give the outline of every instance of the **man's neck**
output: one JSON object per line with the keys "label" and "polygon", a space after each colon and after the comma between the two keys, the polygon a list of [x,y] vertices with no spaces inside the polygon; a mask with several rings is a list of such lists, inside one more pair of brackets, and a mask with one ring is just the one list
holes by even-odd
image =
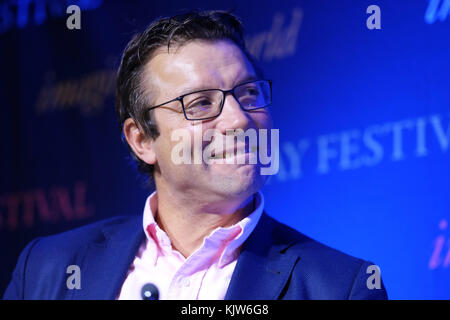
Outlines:
{"label": "man's neck", "polygon": [[158,208],[155,217],[159,227],[166,232],[171,241],[173,249],[178,250],[184,257],[188,257],[202,245],[204,238],[208,236],[214,230],[219,227],[228,227],[235,224],[251,213],[254,209],[254,195],[244,200],[227,201],[222,203],[205,203],[184,201],[180,203],[173,199],[178,199],[165,190],[158,190]]}

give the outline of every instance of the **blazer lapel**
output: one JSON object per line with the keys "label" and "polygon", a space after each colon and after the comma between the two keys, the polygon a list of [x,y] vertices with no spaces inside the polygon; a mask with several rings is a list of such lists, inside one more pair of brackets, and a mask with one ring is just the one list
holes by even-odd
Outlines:
{"label": "blazer lapel", "polygon": [[[230,282],[225,299],[230,300],[269,300],[278,299],[284,288],[295,265],[299,259],[299,255],[290,253],[287,249],[293,244],[283,240],[276,232],[274,220],[263,213],[257,226],[243,246]],[[137,216],[124,223],[108,226],[103,229],[103,239],[89,245],[80,267],[81,273],[81,289],[75,290],[70,290],[72,295],[68,298],[82,300],[100,300],[115,299],[118,294],[127,272],[145,237],[142,227],[141,217]]]}
{"label": "blazer lapel", "polygon": [[103,239],[89,245],[85,256],[81,265],[81,289],[77,290],[70,290],[73,292],[72,299],[89,300],[93,299],[98,300],[108,300],[115,299],[118,294],[129,268],[141,244],[145,237],[142,227],[142,219],[139,215],[125,222],[107,226],[103,228]]}
{"label": "blazer lapel", "polygon": [[230,283],[225,299],[230,300],[273,300],[279,298],[299,257],[297,254],[293,254],[285,250],[294,243],[280,241],[276,234],[275,225],[275,221],[264,213],[263,213],[258,224],[243,246],[234,271]]}

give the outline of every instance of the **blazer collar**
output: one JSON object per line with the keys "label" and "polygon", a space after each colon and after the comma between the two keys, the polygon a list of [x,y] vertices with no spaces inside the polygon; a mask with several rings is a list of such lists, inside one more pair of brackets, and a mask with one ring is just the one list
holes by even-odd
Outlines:
{"label": "blazer collar", "polygon": [[264,212],[259,222],[252,234],[242,248],[225,297],[226,300],[273,300],[279,298],[299,257],[297,254],[286,251],[295,241],[287,239],[283,239],[282,235],[278,235],[275,228],[276,222]]}
{"label": "blazer collar", "polygon": [[131,264],[145,236],[142,226],[142,216],[133,216],[122,223],[118,223],[105,226],[102,230],[103,234],[103,238],[89,245],[85,256],[81,265],[81,289],[77,290],[72,290],[72,299],[88,300],[92,299],[99,300],[111,300],[116,298],[122,285]]}

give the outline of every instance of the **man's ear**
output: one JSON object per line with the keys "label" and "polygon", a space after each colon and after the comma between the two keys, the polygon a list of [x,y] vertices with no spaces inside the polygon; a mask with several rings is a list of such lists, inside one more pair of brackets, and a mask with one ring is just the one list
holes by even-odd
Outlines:
{"label": "man's ear", "polygon": [[156,164],[156,154],[153,147],[153,139],[146,137],[143,130],[131,117],[125,120],[123,127],[123,132],[128,143],[131,148],[137,157],[146,163],[152,165]]}

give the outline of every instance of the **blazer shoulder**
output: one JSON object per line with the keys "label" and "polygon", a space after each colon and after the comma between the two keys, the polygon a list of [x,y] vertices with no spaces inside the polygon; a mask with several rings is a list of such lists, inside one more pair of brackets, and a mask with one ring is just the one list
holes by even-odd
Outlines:
{"label": "blazer shoulder", "polygon": [[63,296],[64,287],[66,274],[67,267],[71,265],[82,265],[87,248],[92,245],[101,246],[106,246],[106,238],[118,235],[121,240],[131,233],[135,234],[141,224],[141,219],[137,216],[119,216],[102,220],[64,232],[37,238],[31,241],[21,253],[10,283],[5,294],[4,298],[9,299],[57,299]]}
{"label": "blazer shoulder", "polygon": [[313,260],[327,261],[331,261],[360,266],[364,260],[350,255],[334,248],[310,237],[291,227],[270,217],[269,218],[274,224],[273,235],[276,242],[285,243],[289,243],[289,252],[298,254],[302,256],[310,256],[316,258]]}
{"label": "blazer shoulder", "polygon": [[285,253],[299,256],[299,260],[293,272],[291,283],[301,283],[303,288],[307,293],[305,298],[312,299],[387,299],[387,294],[384,285],[381,280],[381,290],[369,290],[366,285],[367,278],[369,277],[367,270],[373,263],[348,254],[324,244],[303,234],[293,228],[271,218],[274,224],[273,231],[273,237],[276,242],[289,243]]}
{"label": "blazer shoulder", "polygon": [[[137,225],[132,228],[138,228],[140,221],[137,216],[119,216],[101,220],[76,228],[60,233],[39,237],[30,242],[28,246],[27,257],[28,265],[30,269],[45,267],[49,268],[54,265],[65,264],[69,261],[78,260],[80,254],[89,246],[95,244],[101,245],[110,234],[122,232],[127,229],[131,225]],[[26,250],[20,254],[24,255]]]}
{"label": "blazer shoulder", "polygon": [[67,250],[73,252],[73,249],[94,243],[100,243],[112,233],[119,232],[125,227],[133,224],[138,225],[139,221],[139,216],[118,216],[109,218],[98,221],[63,232],[46,236],[40,238],[38,243],[35,243],[34,250],[53,251],[57,250],[63,252]]}

